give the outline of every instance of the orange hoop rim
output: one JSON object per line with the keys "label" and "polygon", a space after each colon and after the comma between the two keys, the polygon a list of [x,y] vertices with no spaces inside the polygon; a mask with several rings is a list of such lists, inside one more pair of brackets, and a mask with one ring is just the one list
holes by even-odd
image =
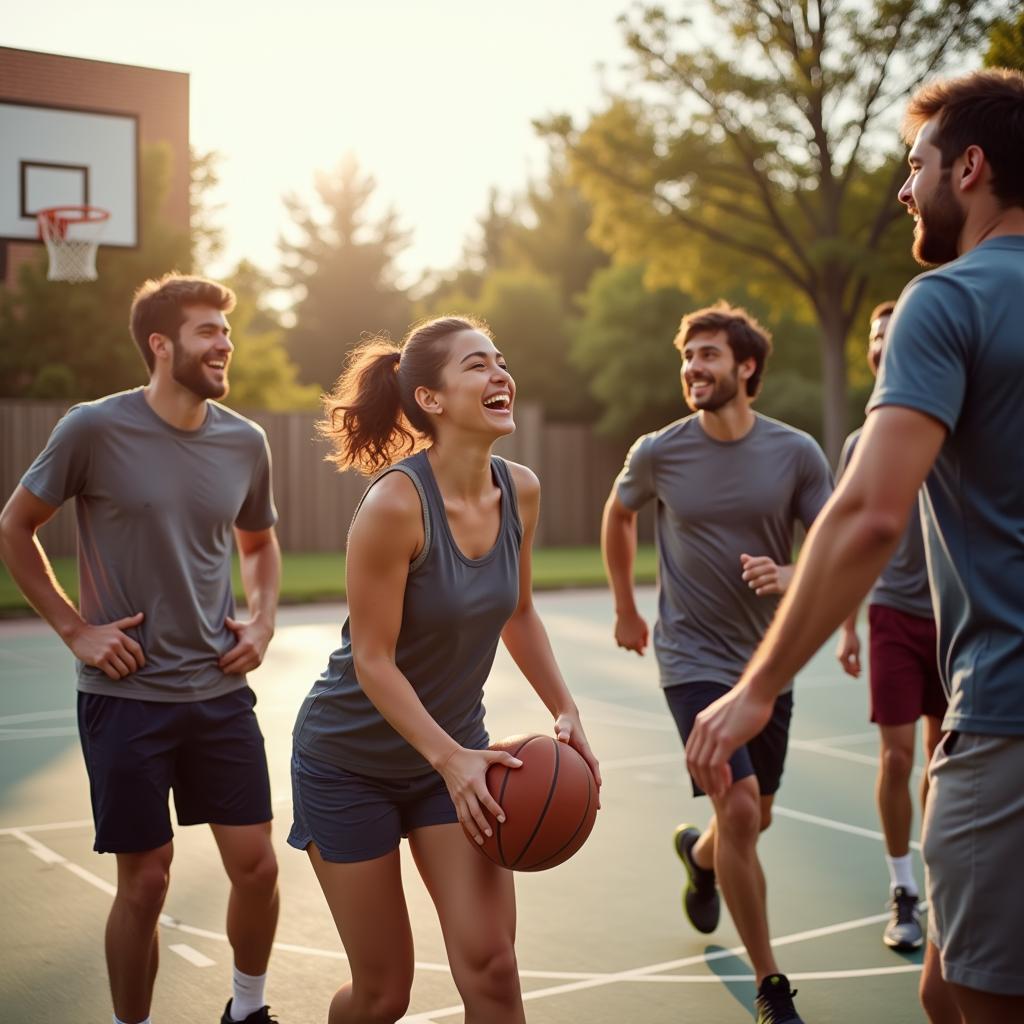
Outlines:
{"label": "orange hoop rim", "polygon": [[67,223],[98,223],[109,219],[110,215],[109,211],[101,207],[88,205],[64,205],[41,209],[36,213],[37,218],[43,218],[53,221],[63,221]]}
{"label": "orange hoop rim", "polygon": [[67,237],[68,229],[73,225],[99,225],[110,219],[110,212],[104,208],[88,205],[63,205],[40,209],[36,215],[39,228],[39,235],[44,240],[55,242],[63,242]]}

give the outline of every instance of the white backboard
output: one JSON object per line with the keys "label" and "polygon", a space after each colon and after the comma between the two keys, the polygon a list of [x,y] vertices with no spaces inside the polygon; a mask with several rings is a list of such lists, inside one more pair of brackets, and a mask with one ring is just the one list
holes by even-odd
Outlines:
{"label": "white backboard", "polygon": [[103,232],[102,245],[133,248],[138,245],[138,129],[136,116],[32,105],[0,99],[0,240],[39,240],[36,212],[46,207],[68,205],[92,205],[108,210],[110,215]]}

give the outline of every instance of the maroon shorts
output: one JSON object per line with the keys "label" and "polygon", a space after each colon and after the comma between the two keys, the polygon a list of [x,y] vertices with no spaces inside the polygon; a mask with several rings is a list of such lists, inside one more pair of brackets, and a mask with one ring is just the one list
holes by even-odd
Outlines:
{"label": "maroon shorts", "polygon": [[945,715],[947,700],[939,677],[936,628],[933,620],[909,614],[884,605],[872,604],[869,609],[871,721],[880,725],[901,725],[914,723],[923,715],[941,718]]}

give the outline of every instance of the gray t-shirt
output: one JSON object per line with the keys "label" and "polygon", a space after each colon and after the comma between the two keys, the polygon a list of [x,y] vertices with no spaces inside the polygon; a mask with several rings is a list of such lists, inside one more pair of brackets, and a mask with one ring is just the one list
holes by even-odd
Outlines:
{"label": "gray t-shirt", "polygon": [[776,596],[757,596],[742,579],[741,554],[770,557],[779,565],[791,563],[795,521],[809,527],[831,494],[834,480],[823,452],[811,436],[765,416],[756,415],[754,427],[739,441],[721,442],[709,437],[694,414],[637,440],[616,483],[619,500],[634,511],[656,499],[656,542],[658,554],[658,618],[653,634],[662,687],[697,681],[735,684],[769,625],[780,599]]}
{"label": "gray t-shirt", "polygon": [[904,291],[895,310],[881,372],[869,408],[897,406],[919,410],[943,424],[949,433],[925,485],[923,515],[928,565],[935,597],[940,672],[950,700],[943,728],[992,735],[1024,735],[1024,381],[1024,235],[991,238],[950,264],[916,278]]}
{"label": "gray t-shirt", "polygon": [[[927,619],[933,619],[932,601],[927,569],[919,505],[915,503],[905,531],[897,548],[868,595],[868,603],[886,606],[908,614]],[[858,429],[850,434],[844,445],[837,475],[841,478],[851,460],[862,431]]]}
{"label": "gray t-shirt", "polygon": [[211,401],[203,426],[192,432],[175,429],[152,410],[140,388],[75,406],[57,423],[47,445],[22,478],[22,486],[54,508],[75,497],[79,540],[80,611],[87,622],[99,626],[143,611],[144,622],[126,632],[142,646],[147,662],[141,670],[115,682],[98,669],[78,663],[78,689],[83,692],[164,702],[188,702],[213,698],[247,685],[243,675],[224,675],[216,662],[236,641],[224,620],[235,613],[231,583],[232,525],[252,532],[272,527],[277,519],[271,492],[270,453],[263,430],[254,423]]}
{"label": "gray t-shirt", "polygon": [[[395,655],[396,664],[436,722],[462,746],[480,750],[489,744],[484,724],[483,688],[492,666],[500,634],[518,604],[520,548],[523,537],[514,483],[505,461],[492,456],[492,473],[502,495],[500,529],[493,548],[479,558],[467,558],[458,547],[450,530],[443,500],[425,450],[386,470],[405,473],[416,486],[423,507],[425,544],[409,568]],[[351,772],[378,777],[412,777],[432,771],[428,762],[383,717],[362,688],[356,674],[353,646],[359,643],[345,620],[340,644],[300,708],[293,734],[298,751]]]}

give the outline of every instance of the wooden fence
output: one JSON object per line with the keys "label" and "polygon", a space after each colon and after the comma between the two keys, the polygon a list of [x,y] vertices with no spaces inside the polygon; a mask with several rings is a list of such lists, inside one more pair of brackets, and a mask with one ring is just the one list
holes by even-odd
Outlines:
{"label": "wooden fence", "polygon": [[[602,506],[624,457],[625,446],[598,439],[586,426],[545,423],[542,410],[536,405],[518,404],[516,412],[517,432],[498,445],[499,454],[532,467],[542,481],[541,521],[538,530],[537,544],[550,546],[594,544],[598,541]],[[285,552],[324,552],[341,550],[355,505],[365,488],[366,479],[352,472],[340,474],[324,459],[326,447],[314,438],[314,413],[272,413],[260,411],[246,413],[266,430],[272,452],[274,489],[279,516],[278,533]],[[43,448],[54,425],[67,408],[67,403],[0,400],[0,500],[5,500],[37,453]],[[39,534],[50,555],[70,555],[76,551],[74,512],[70,501]],[[641,524],[642,536],[650,536],[649,516]]]}

